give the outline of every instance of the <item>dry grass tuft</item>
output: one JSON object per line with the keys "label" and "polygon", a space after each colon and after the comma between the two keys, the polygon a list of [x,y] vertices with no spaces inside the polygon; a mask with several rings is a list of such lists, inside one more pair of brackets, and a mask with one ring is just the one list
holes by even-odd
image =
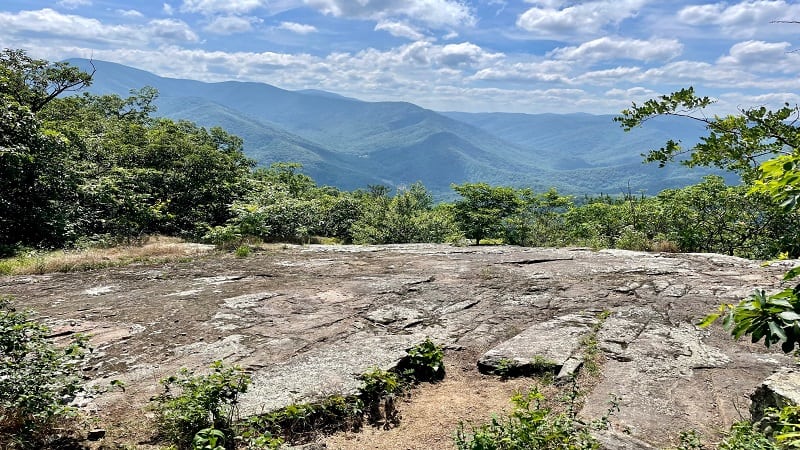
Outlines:
{"label": "dry grass tuft", "polygon": [[121,266],[141,262],[163,262],[188,259],[213,251],[214,247],[208,245],[189,243],[177,238],[160,236],[154,236],[146,239],[139,245],[126,245],[104,248],[93,248],[74,250],[63,250],[47,252],[32,252],[5,259],[0,259],[0,274],[15,275],[40,274],[58,272],[70,272],[83,271],[116,266]]}

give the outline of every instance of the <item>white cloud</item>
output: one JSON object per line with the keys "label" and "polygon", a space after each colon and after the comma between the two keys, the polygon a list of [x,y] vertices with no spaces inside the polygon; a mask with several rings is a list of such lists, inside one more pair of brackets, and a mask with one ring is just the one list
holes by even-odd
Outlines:
{"label": "white cloud", "polygon": [[770,43],[762,41],[755,41],[751,40],[734,44],[730,49],[729,54],[720,58],[718,62],[722,64],[729,64],[747,66],[757,64],[776,64],[787,56],[787,53],[791,46],[789,42],[782,42]]}
{"label": "white cloud", "polygon": [[396,37],[401,37],[413,40],[420,40],[426,36],[416,30],[411,26],[406,23],[401,22],[381,21],[376,24],[374,31],[385,31]]}
{"label": "white cloud", "polygon": [[560,2],[536,2],[536,6],[532,7],[518,17],[517,26],[537,36],[556,38],[557,37],[570,37],[586,35],[595,35],[599,33],[610,25],[617,25],[626,19],[636,16],[639,11],[645,4],[647,0],[597,0],[580,2],[566,7]]}
{"label": "white cloud", "polygon": [[151,43],[185,42],[196,42],[200,40],[185,22],[173,19],[163,19],[153,20],[144,25],[107,25],[96,19],[70,14],[63,14],[51,9],[43,9],[35,11],[21,11],[17,13],[0,12],[0,28],[8,35],[34,33],[38,35],[37,41],[52,40],[54,45],[63,45],[62,41],[77,42],[87,42],[122,47],[145,46]]}
{"label": "white cloud", "polygon": [[615,67],[617,68],[599,70],[582,73],[573,79],[572,82],[581,84],[602,85],[611,85],[619,83],[621,80],[630,79],[637,76],[641,73],[641,68],[637,67]]}
{"label": "white cloud", "polygon": [[132,9],[126,10],[119,9],[115,11],[122,17],[135,18],[141,18],[145,16],[140,12]]}
{"label": "white cloud", "polygon": [[688,6],[681,9],[677,14],[677,19],[685,24],[694,25],[714,25],[719,27],[727,33],[737,37],[753,36],[757,31],[770,27],[774,32],[780,28],[770,22],[785,20],[798,20],[800,16],[800,4],[787,2],[783,0],[748,0],[731,5],[720,3]]}
{"label": "white cloud", "polygon": [[262,21],[260,19],[248,17],[232,16],[221,16],[213,19],[209,24],[204,27],[205,30],[214,34],[227,35],[246,32],[252,30],[253,23]]}
{"label": "white cloud", "polygon": [[474,74],[473,79],[480,80],[544,83],[569,83],[569,74],[571,71],[571,65],[565,61],[545,60],[537,62],[517,62],[509,64],[495,64],[491,66],[480,70]]}
{"label": "white cloud", "polygon": [[487,52],[477,45],[467,42],[456,44],[448,44],[442,47],[434,47],[436,50],[436,58],[440,64],[449,67],[482,65],[487,64],[504,56],[502,53],[491,53]]}
{"label": "white cloud", "polygon": [[172,19],[157,19],[149,22],[151,34],[161,40],[179,42],[195,42],[199,41],[199,37],[193,32],[188,24],[180,20]]}
{"label": "white cloud", "polygon": [[31,32],[40,34],[44,37],[63,37],[72,40],[76,39],[86,41],[112,43],[122,43],[137,39],[138,34],[133,27],[118,25],[106,25],[98,20],[70,14],[63,14],[52,9],[47,8],[42,10],[30,11],[21,11],[17,13],[0,12],[0,27],[6,34]]}
{"label": "white cloud", "polygon": [[716,65],[700,61],[675,61],[660,67],[651,68],[642,72],[639,76],[633,79],[638,82],[646,82],[651,84],[662,83],[677,86],[693,85],[702,82],[705,86],[715,87],[734,86],[757,79],[754,75],[744,71]]}
{"label": "white cloud", "polygon": [[728,66],[740,70],[745,70],[751,72],[762,73],[764,78],[771,78],[773,75],[783,73],[795,76],[800,65],[800,54],[791,51],[792,45],[787,42],[746,41],[734,44],[730,49],[729,54],[719,58],[716,63],[721,66]]}
{"label": "white cloud", "polygon": [[474,23],[475,19],[469,7],[460,1],[456,0],[384,0],[380,1],[358,0],[304,0],[308,5],[326,14],[338,17],[356,18],[378,20],[386,20],[390,18],[401,16],[436,27],[464,25],[470,25]]}
{"label": "white cloud", "polygon": [[201,13],[207,15],[211,15],[219,13],[234,14],[248,13],[263,6],[267,3],[263,0],[184,0],[180,8],[182,12]]}
{"label": "white cloud", "polygon": [[88,6],[92,5],[92,0],[61,0],[56,3],[60,6],[69,9],[74,9],[83,6]]}
{"label": "white cloud", "polygon": [[317,28],[312,25],[296,23],[294,22],[282,22],[277,28],[293,32],[299,34],[306,34],[318,32]]}
{"label": "white cloud", "polygon": [[614,88],[609,90],[604,93],[605,96],[609,97],[622,99],[628,101],[637,101],[638,99],[642,99],[646,100],[654,97],[660,94],[651,89],[643,87],[635,87],[626,89]]}
{"label": "white cloud", "polygon": [[404,61],[415,65],[448,68],[452,69],[459,68],[481,67],[492,63],[504,57],[503,53],[491,53],[474,44],[466,42],[456,44],[436,45],[426,41],[419,41],[399,48],[399,58]]}
{"label": "white cloud", "polygon": [[164,3],[163,6],[163,10],[166,15],[171,16],[174,14],[174,9],[172,5],[168,3]]}
{"label": "white cloud", "polygon": [[607,61],[621,59],[629,59],[643,61],[670,60],[680,55],[684,46],[676,39],[662,39],[644,40],[615,37],[602,37],[582,44],[576,47],[564,47],[553,50],[547,55],[557,59],[565,59],[586,62]]}

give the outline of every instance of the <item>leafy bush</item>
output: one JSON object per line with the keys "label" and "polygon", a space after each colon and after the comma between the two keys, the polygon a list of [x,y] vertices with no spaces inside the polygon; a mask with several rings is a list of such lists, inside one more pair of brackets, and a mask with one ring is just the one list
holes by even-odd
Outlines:
{"label": "leafy bush", "polygon": [[51,332],[49,328],[31,319],[30,313],[17,311],[12,307],[10,297],[0,296],[0,439],[11,448],[43,448],[59,437],[56,428],[63,428],[63,422],[76,415],[76,410],[68,405],[76,393],[81,390],[80,365],[85,353],[87,339],[78,335],[65,347],[55,346],[48,338]]}
{"label": "leafy bush", "polygon": [[580,450],[597,449],[601,446],[589,433],[588,429],[577,421],[572,409],[567,413],[554,413],[542,406],[543,396],[536,388],[524,394],[520,393],[511,398],[514,408],[511,414],[505,418],[494,417],[490,422],[467,432],[462,422],[453,437],[458,450],[524,450],[571,449]]}
{"label": "leafy bush", "polygon": [[236,248],[235,252],[234,252],[236,257],[240,258],[244,258],[249,257],[252,251],[251,248],[247,245],[241,245]]}
{"label": "leafy bush", "polygon": [[195,375],[184,367],[178,375],[169,377],[161,381],[165,391],[155,399],[155,408],[157,415],[157,427],[160,435],[182,449],[192,448],[192,443],[195,437],[201,430],[213,428],[224,433],[226,448],[233,448],[235,434],[233,427],[236,417],[239,394],[244,393],[249,385],[250,379],[239,366],[225,367],[221,361],[216,361],[211,365],[212,373],[205,375]]}
{"label": "leafy bush", "polygon": [[749,422],[740,422],[732,426],[729,434],[719,445],[718,450],[779,450],[780,447],[773,441],[769,439],[762,433],[755,429],[753,425]]}
{"label": "leafy bush", "polygon": [[401,364],[399,368],[404,377],[416,382],[442,380],[445,375],[443,360],[444,354],[441,346],[437,345],[427,337],[426,340],[408,350],[408,356]]}

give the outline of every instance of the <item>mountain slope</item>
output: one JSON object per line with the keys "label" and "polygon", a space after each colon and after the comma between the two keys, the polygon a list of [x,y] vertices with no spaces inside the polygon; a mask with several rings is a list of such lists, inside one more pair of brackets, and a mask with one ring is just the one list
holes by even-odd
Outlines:
{"label": "mountain slope", "polygon": [[[492,113],[439,113],[405,102],[367,102],[317,90],[289,91],[261,83],[231,81],[214,83],[166,78],[118,64],[94,61],[95,75],[90,91],[100,94],[113,93],[125,96],[131,90],[151,85],[159,90],[158,113],[167,117],[188,119],[206,127],[218,125],[244,139],[246,153],[263,165],[281,161],[296,161],[303,164],[306,172],[319,183],[350,189],[379,184],[395,187],[421,181],[439,198],[454,197],[450,184],[482,181],[494,184],[528,186],[541,190],[554,186],[564,192],[576,194],[616,193],[629,189],[651,193],[667,187],[678,187],[698,181],[705,172],[676,167],[659,170],[641,164],[641,153],[660,146],[669,138],[677,137],[693,143],[702,133],[701,129],[670,121],[652,121],[644,128],[625,134],[608,116],[543,114],[539,115]],[[69,60],[76,65],[87,68],[87,60]]]}

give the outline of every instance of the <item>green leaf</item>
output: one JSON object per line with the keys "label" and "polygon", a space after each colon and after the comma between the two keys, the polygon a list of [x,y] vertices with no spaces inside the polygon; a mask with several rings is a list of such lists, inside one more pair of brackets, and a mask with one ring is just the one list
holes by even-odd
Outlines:
{"label": "green leaf", "polygon": [[706,316],[702,321],[697,324],[698,327],[702,328],[706,328],[718,320],[721,315],[720,313],[714,313]]}
{"label": "green leaf", "polygon": [[795,278],[799,275],[800,275],[800,266],[791,269],[787,272],[786,273],[783,278],[786,281],[791,280]]}
{"label": "green leaf", "polygon": [[787,321],[796,321],[800,320],[800,314],[797,313],[793,311],[785,311],[778,314],[779,317]]}
{"label": "green leaf", "polygon": [[787,337],[785,331],[779,326],[774,322],[770,321],[769,323],[768,321],[768,326],[772,334],[784,341],[788,338]]}

